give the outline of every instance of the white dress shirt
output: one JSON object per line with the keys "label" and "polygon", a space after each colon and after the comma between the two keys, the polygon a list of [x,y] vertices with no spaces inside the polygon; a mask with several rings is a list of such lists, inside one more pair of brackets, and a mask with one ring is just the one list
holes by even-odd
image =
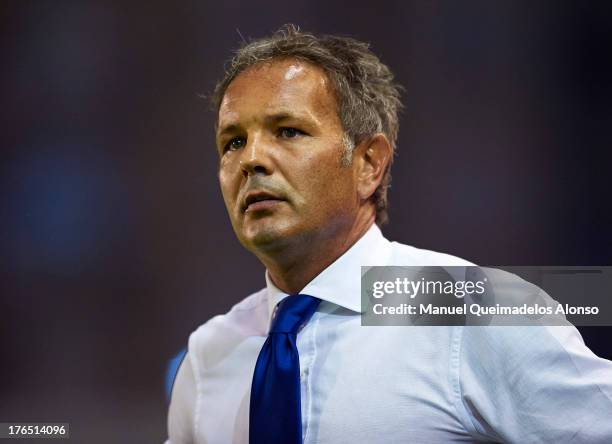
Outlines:
{"label": "white dress shirt", "polygon": [[[559,443],[563,442],[612,443],[612,362],[597,357],[585,346],[579,333],[574,327],[561,327],[361,326],[361,265],[440,266],[473,265],[455,257],[387,241],[377,226],[373,226],[358,242],[308,284],[301,292],[324,300],[310,321],[299,333],[297,342],[300,358],[303,443],[428,443],[467,442]],[[274,286],[266,273],[266,287],[234,306],[227,314],[214,317],[196,330],[189,338],[188,352],[177,374],[168,415],[169,444],[215,444],[248,443],[250,387],[255,363],[266,336],[275,305],[287,295]]]}

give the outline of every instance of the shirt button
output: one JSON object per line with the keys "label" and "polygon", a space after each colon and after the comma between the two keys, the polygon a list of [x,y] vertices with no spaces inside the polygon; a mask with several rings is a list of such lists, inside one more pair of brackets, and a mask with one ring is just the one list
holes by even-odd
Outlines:
{"label": "shirt button", "polygon": [[305,379],[308,373],[308,369],[306,368],[305,368],[301,370],[300,375],[300,376],[302,380]]}

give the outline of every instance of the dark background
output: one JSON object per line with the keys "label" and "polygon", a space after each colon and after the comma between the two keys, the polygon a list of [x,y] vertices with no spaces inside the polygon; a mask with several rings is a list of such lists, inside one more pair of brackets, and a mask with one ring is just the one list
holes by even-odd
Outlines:
{"label": "dark background", "polygon": [[[310,31],[347,34],[371,42],[375,52],[393,69],[406,91],[391,197],[390,224],[383,230],[388,238],[421,247],[450,253],[484,265],[612,265],[610,158],[612,123],[612,11],[607,2],[410,1],[357,3],[333,1],[266,2],[234,1],[222,7],[219,2],[98,2],[75,1],[2,2],[0,36],[1,139],[0,276],[0,421],[71,421],[73,442],[161,443],[166,436],[166,402],[163,389],[165,364],[198,325],[264,285],[263,267],[235,241],[219,192],[211,113],[198,94],[210,91],[232,49],[245,37],[259,37],[290,21]],[[600,355],[612,359],[611,328],[582,329],[587,344]]]}

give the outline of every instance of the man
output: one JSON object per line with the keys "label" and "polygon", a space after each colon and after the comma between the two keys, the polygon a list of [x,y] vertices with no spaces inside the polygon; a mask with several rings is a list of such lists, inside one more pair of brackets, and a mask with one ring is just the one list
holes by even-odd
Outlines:
{"label": "man", "polygon": [[[219,177],[223,197],[237,238],[266,265],[266,287],[243,300],[226,314],[209,320],[190,336],[188,352],[176,377],[168,418],[170,443],[340,443],[419,442],[612,442],[612,365],[588,351],[574,327],[513,328],[423,327],[361,327],[360,273],[362,265],[471,265],[458,258],[387,241],[378,227],[386,221],[387,191],[398,128],[399,92],[391,73],[363,43],[351,39],[302,33],[290,25],[271,37],[251,42],[238,51],[225,77],[217,86],[215,97],[218,114],[216,141],[220,158]],[[290,328],[281,327],[289,316],[300,317]]]}

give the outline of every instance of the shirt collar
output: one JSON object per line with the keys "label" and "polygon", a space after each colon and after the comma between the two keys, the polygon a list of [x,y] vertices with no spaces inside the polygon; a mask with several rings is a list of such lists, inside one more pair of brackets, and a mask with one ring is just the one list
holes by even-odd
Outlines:
{"label": "shirt collar", "polygon": [[[391,243],[385,238],[377,225],[373,224],[363,236],[334,262],[325,269],[310,282],[304,288],[300,293],[310,295],[343,307],[361,314],[361,266],[386,265],[391,254]],[[288,295],[275,286],[266,270],[265,276],[267,288],[268,302],[268,314],[270,320],[277,304]]]}

